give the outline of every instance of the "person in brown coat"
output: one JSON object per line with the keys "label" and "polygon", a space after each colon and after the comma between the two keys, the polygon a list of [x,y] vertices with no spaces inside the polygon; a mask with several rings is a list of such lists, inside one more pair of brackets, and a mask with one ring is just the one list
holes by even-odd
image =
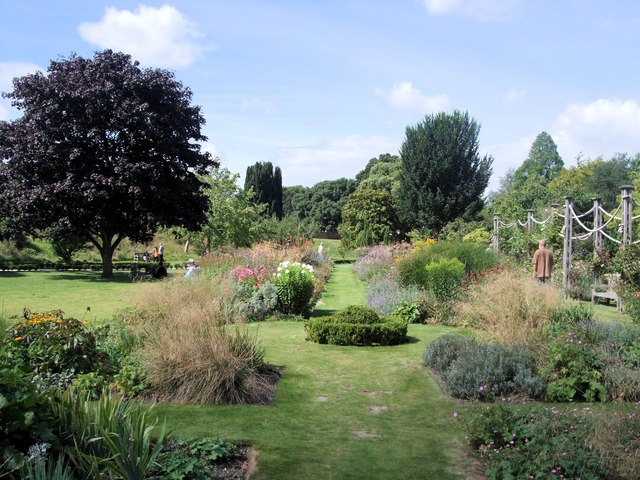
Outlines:
{"label": "person in brown coat", "polygon": [[539,247],[535,252],[533,258],[533,277],[543,283],[550,279],[551,277],[553,266],[553,254],[550,250],[546,248],[546,240],[540,240]]}

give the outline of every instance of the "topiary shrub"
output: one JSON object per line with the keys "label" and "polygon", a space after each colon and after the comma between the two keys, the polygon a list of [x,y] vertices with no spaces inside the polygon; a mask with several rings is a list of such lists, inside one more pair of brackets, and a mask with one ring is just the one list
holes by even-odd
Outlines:
{"label": "topiary shrub", "polygon": [[347,345],[396,345],[406,341],[407,323],[397,317],[380,317],[373,309],[363,306],[351,306],[333,315],[312,319],[304,323],[307,340],[322,344]]}

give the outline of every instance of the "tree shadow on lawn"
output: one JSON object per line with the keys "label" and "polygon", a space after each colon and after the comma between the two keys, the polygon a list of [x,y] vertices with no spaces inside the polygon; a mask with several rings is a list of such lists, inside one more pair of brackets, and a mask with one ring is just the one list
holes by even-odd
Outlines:
{"label": "tree shadow on lawn", "polygon": [[128,272],[115,272],[112,278],[101,278],[101,272],[75,271],[77,272],[69,272],[57,274],[50,277],[54,280],[70,280],[103,283],[132,283],[131,277],[130,277]]}
{"label": "tree shadow on lawn", "polygon": [[3,278],[14,278],[21,277],[25,276],[25,274],[21,272],[15,271],[7,271],[3,272],[0,272],[0,279]]}

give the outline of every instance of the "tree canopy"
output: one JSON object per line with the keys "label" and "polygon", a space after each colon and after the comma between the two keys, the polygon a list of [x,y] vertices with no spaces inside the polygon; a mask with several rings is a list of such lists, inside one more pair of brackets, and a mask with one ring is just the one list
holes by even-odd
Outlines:
{"label": "tree canopy", "polygon": [[142,242],[151,240],[158,226],[181,226],[195,230],[204,220],[208,202],[197,176],[218,165],[197,143],[207,140],[200,130],[205,121],[199,107],[191,105],[192,93],[168,71],[160,69],[143,69],[126,54],[104,50],[87,59],[76,55],[50,63],[46,74],[41,72],[14,79],[12,93],[4,94],[23,115],[14,121],[0,123],[0,156],[5,164],[0,170],[0,217],[8,232],[37,233],[51,227],[88,238],[101,251],[104,277],[112,276],[112,253],[125,237]]}
{"label": "tree canopy", "polygon": [[246,191],[253,190],[254,194],[254,202],[257,204],[263,204],[267,205],[266,213],[269,216],[275,215],[280,220],[283,216],[283,198],[282,175],[279,167],[274,168],[271,162],[258,162],[255,164],[247,167],[244,187]]}
{"label": "tree canopy", "polygon": [[479,124],[466,113],[455,111],[451,113],[443,112],[425,117],[423,122],[406,128],[406,136],[401,148],[401,169],[400,181],[402,194],[399,199],[398,208],[400,217],[409,229],[429,230],[436,233],[440,231],[444,225],[459,217],[469,219],[482,209],[484,204],[483,195],[491,174],[492,156],[479,156],[478,147]]}

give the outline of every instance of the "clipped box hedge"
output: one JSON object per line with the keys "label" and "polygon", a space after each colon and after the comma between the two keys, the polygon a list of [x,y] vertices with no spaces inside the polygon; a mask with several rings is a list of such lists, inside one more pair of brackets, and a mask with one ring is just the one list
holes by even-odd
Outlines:
{"label": "clipped box hedge", "polygon": [[322,344],[347,345],[394,345],[406,342],[407,328],[407,323],[396,317],[381,317],[372,309],[362,306],[351,306],[331,316],[315,318],[305,322],[305,331],[307,335],[307,340]]}

